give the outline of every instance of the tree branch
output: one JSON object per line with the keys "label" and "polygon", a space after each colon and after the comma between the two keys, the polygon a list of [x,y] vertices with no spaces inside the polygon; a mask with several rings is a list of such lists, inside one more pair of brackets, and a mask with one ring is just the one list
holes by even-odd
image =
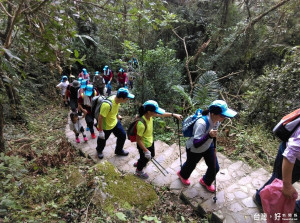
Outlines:
{"label": "tree branch", "polygon": [[0,1],[0,5],[5,14],[9,17],[14,17],[9,13],[7,11],[1,2]]}

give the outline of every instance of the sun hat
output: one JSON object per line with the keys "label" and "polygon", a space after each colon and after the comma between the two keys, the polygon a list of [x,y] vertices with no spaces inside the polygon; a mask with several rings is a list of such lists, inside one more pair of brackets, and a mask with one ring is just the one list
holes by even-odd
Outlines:
{"label": "sun hat", "polygon": [[133,94],[129,93],[128,89],[127,89],[123,87],[124,88],[119,88],[118,92],[117,93],[117,97],[120,98],[128,98],[133,99],[135,96]]}
{"label": "sun hat", "polygon": [[160,108],[159,107],[157,102],[153,100],[149,100],[147,101],[143,104],[144,108],[149,107],[147,106],[152,107],[154,108],[154,112],[160,114],[164,114],[165,112],[165,110]]}
{"label": "sun hat", "polygon": [[105,72],[108,68],[108,65],[105,65],[103,69]]}
{"label": "sun hat", "polygon": [[85,88],[87,87],[87,79],[83,79],[81,82],[81,84],[80,88],[84,89]]}
{"label": "sun hat", "polygon": [[232,118],[233,117],[237,114],[237,112],[233,110],[228,108],[228,106],[226,102],[222,100],[216,100],[212,102],[209,107],[209,111],[210,111],[217,108],[221,109],[220,114],[226,117]]}
{"label": "sun hat", "polygon": [[91,96],[93,93],[93,85],[92,84],[88,84],[86,87],[85,91],[85,95],[87,96]]}
{"label": "sun hat", "polygon": [[72,86],[75,88],[80,87],[80,83],[76,80],[75,80],[71,83],[71,87]]}

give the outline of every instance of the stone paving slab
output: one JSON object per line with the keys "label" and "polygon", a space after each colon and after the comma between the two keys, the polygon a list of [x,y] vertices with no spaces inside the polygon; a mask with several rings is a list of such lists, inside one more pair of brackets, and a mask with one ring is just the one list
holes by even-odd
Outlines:
{"label": "stone paving slab", "polygon": [[[211,221],[216,222],[239,223],[266,222],[254,219],[254,216],[260,213],[252,200],[252,195],[266,182],[270,175],[267,171],[263,169],[253,170],[247,165],[241,161],[233,162],[221,153],[217,153],[220,170],[217,176],[217,200],[215,204],[213,200],[214,194],[207,191],[203,186],[199,184],[199,180],[205,173],[207,169],[204,159],[200,161],[190,177],[191,185],[187,187],[181,183],[176,173],[180,168],[180,155],[179,146],[175,143],[170,146],[161,141],[155,141],[155,159],[170,173],[163,175],[151,161],[144,170],[149,174],[149,179],[145,180],[157,186],[166,186],[176,193],[202,215],[211,214]],[[116,141],[116,137],[112,134],[107,141],[106,146],[103,152],[104,156],[103,160],[98,160],[96,149],[97,143],[97,139],[91,139],[90,132],[86,131],[88,142],[83,142],[82,135],[80,135],[81,143],[76,143],[74,134],[67,124],[65,132],[69,142],[86,156],[91,158],[96,162],[100,162],[107,160],[117,167],[121,172],[125,173],[134,174],[135,170],[133,164],[139,159],[139,154],[135,144],[126,139],[124,150],[128,151],[129,155],[125,157],[117,156],[114,153]],[[181,158],[183,164],[186,159],[185,147],[181,145]],[[300,183],[293,184],[300,196]],[[86,124],[84,120],[80,120],[82,125],[86,130]],[[96,136],[99,133],[95,130]]]}

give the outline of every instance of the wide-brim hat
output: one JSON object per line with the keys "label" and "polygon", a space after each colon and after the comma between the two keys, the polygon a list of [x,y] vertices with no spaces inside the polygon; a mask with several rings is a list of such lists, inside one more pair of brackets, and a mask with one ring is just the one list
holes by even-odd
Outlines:
{"label": "wide-brim hat", "polygon": [[149,100],[147,101],[143,104],[144,108],[148,106],[154,107],[155,108],[154,112],[162,115],[163,114],[165,113],[165,110],[159,107],[157,102],[153,100]]}
{"label": "wide-brim hat", "polygon": [[80,83],[76,80],[75,80],[71,83],[71,87],[72,86],[76,88],[80,87]]}

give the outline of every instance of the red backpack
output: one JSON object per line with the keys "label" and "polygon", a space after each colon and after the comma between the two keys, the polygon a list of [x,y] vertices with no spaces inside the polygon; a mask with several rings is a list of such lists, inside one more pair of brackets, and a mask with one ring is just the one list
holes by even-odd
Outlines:
{"label": "red backpack", "polygon": [[283,141],[287,142],[290,137],[300,124],[300,108],[283,117],[278,124],[274,127],[273,132],[273,133]]}
{"label": "red backpack", "polygon": [[137,125],[140,120],[144,125],[145,127],[144,134],[147,128],[146,121],[142,118],[137,118],[139,119],[134,119],[136,120],[132,122],[129,126],[127,132],[128,139],[132,142],[136,142],[137,130]]}

